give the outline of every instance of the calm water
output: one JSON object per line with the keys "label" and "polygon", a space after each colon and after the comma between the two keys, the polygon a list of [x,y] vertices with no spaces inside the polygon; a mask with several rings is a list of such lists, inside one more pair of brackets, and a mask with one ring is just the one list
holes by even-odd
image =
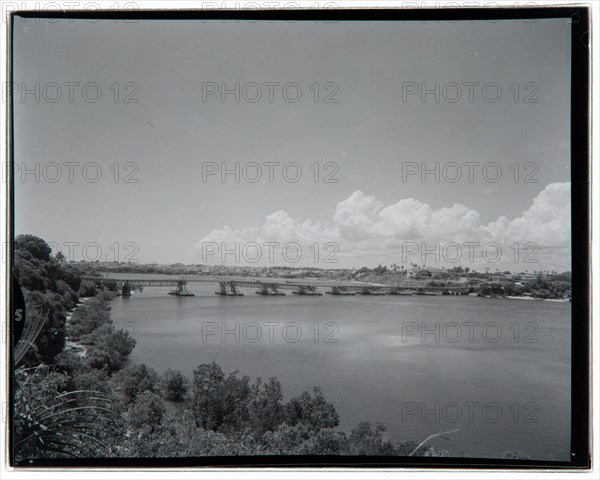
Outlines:
{"label": "calm water", "polygon": [[161,372],[169,368],[178,369],[191,378],[196,365],[216,361],[226,373],[237,371],[251,377],[279,377],[287,400],[316,385],[321,386],[326,398],[335,404],[341,419],[340,428],[348,431],[362,420],[385,423],[391,441],[423,440],[429,435],[459,428],[447,441],[439,436],[429,443],[454,455],[497,458],[510,448],[525,452],[533,459],[569,461],[570,440],[570,303],[467,297],[386,296],[322,297],[299,296],[263,297],[246,288],[244,297],[222,297],[213,295],[217,285],[192,283],[190,288],[197,296],[184,298],[166,296],[169,287],[149,287],[129,298],[114,299],[111,316],[121,327],[133,321],[138,327],[137,342],[129,363],[144,363]]}

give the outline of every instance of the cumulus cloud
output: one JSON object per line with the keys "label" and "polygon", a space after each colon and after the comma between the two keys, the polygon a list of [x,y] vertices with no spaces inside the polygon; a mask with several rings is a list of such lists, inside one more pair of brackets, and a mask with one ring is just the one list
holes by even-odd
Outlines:
{"label": "cumulus cloud", "polygon": [[[521,264],[523,257],[514,255],[510,247],[519,243],[521,249],[525,244],[535,245],[536,253],[528,258],[538,261],[529,266],[530,270],[552,269],[565,270],[570,269],[570,183],[551,183],[535,197],[530,205],[520,216],[510,219],[504,216],[483,225],[477,211],[459,203],[435,210],[428,204],[412,198],[406,198],[387,206],[377,199],[358,190],[337,205],[329,222],[314,222],[310,219],[292,218],[287,212],[280,210],[267,216],[262,226],[235,231],[228,227],[210,232],[193,247],[196,254],[208,243],[224,245],[229,249],[234,245],[276,243],[279,247],[291,243],[298,244],[311,264],[317,257],[313,254],[305,254],[316,244],[321,248],[334,243],[337,247],[336,256],[341,267],[413,262],[420,264],[440,263],[450,267],[453,263],[482,268],[490,258],[481,258],[481,247],[490,244],[500,245],[502,256],[493,266],[515,270],[528,268]],[[465,245],[465,241],[480,245],[480,250],[472,250],[476,258],[470,259],[466,251],[458,263],[446,261],[445,257],[423,256],[421,250],[439,248],[449,244]],[[403,249],[408,245],[418,245],[419,252],[408,260]],[[327,268],[335,265],[315,265]],[[297,262],[304,265],[308,262]]]}
{"label": "cumulus cloud", "polygon": [[527,240],[546,247],[561,247],[570,245],[570,230],[571,212],[570,183],[554,183],[549,185],[534,199],[532,204],[520,217],[510,220],[504,216],[482,228],[493,238],[507,243]]}

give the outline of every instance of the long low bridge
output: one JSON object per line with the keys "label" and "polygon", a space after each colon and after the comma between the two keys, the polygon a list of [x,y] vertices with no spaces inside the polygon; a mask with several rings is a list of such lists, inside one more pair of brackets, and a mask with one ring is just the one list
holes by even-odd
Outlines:
{"label": "long low bridge", "polygon": [[241,288],[255,288],[257,294],[268,295],[285,295],[284,290],[291,290],[294,294],[305,295],[322,295],[324,289],[326,294],[337,295],[409,295],[413,294],[422,295],[455,295],[473,293],[476,289],[477,285],[465,285],[431,286],[421,282],[407,282],[400,285],[381,285],[352,282],[325,282],[293,281],[277,279],[277,281],[270,279],[261,280],[222,276],[200,276],[154,279],[150,278],[130,279],[114,277],[101,277],[85,276],[84,279],[98,283],[116,283],[123,293],[143,286],[173,286],[178,288],[171,294],[180,295],[187,295],[187,288],[190,283],[213,283],[219,286],[215,294],[233,296],[242,296]]}

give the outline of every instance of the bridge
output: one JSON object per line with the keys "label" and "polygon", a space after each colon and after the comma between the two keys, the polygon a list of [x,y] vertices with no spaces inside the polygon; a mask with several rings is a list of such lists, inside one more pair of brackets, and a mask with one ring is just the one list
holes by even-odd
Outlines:
{"label": "bridge", "polygon": [[401,285],[378,285],[350,282],[337,282],[281,281],[250,279],[241,279],[237,277],[215,276],[206,275],[204,276],[196,276],[180,277],[169,279],[129,279],[114,277],[100,277],[84,276],[83,279],[98,283],[116,283],[124,295],[131,289],[147,286],[173,286],[178,288],[173,293],[187,291],[189,283],[216,283],[218,287],[214,294],[226,296],[243,296],[242,288],[253,288],[258,295],[269,295],[281,296],[286,295],[285,291],[300,295],[322,295],[324,289],[327,294],[336,295],[462,295],[476,291],[477,285],[464,285],[430,286],[422,282],[407,282]]}

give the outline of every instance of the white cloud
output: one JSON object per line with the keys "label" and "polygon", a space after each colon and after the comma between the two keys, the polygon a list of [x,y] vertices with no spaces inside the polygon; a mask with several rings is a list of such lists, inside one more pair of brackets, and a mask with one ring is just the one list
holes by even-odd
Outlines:
{"label": "white cloud", "polygon": [[504,216],[482,228],[493,238],[497,241],[508,243],[528,241],[547,247],[561,247],[570,245],[570,226],[571,216],[570,183],[555,183],[549,185],[534,199],[532,204],[520,217],[510,220]]}
{"label": "white cloud", "polygon": [[[570,268],[570,183],[551,183],[534,198],[531,205],[518,217],[511,219],[503,216],[487,224],[481,224],[478,211],[457,203],[435,210],[428,204],[408,197],[388,206],[377,199],[358,190],[337,205],[330,221],[322,223],[307,219],[293,218],[286,212],[281,210],[268,215],[261,227],[233,230],[225,226],[223,230],[214,230],[200,240],[194,249],[197,253],[208,242],[225,243],[229,249],[236,242],[241,245],[252,242],[262,245],[266,242],[278,242],[281,246],[293,242],[302,246],[306,258],[297,265],[314,263],[314,254],[306,254],[316,242],[322,247],[332,241],[339,246],[338,258],[342,267],[380,264],[403,263],[402,251],[409,243],[419,245],[419,252],[410,258],[409,262],[433,264],[437,262],[445,266],[452,266],[452,262],[444,261],[445,256],[438,260],[432,255],[422,258],[422,250],[440,248],[452,242],[462,245],[466,242],[474,242],[482,247],[474,247],[475,258],[470,260],[466,248],[457,264],[479,268],[486,266],[512,270],[528,269],[533,270],[547,269],[566,270]],[[537,259],[538,263],[522,266],[523,254],[518,257],[519,265],[515,265],[515,256],[511,248],[516,242],[521,246],[531,242],[540,248],[529,259]],[[481,248],[491,242],[501,246],[502,255],[497,264],[489,264],[482,256]],[[336,266],[319,264],[319,268]]]}

